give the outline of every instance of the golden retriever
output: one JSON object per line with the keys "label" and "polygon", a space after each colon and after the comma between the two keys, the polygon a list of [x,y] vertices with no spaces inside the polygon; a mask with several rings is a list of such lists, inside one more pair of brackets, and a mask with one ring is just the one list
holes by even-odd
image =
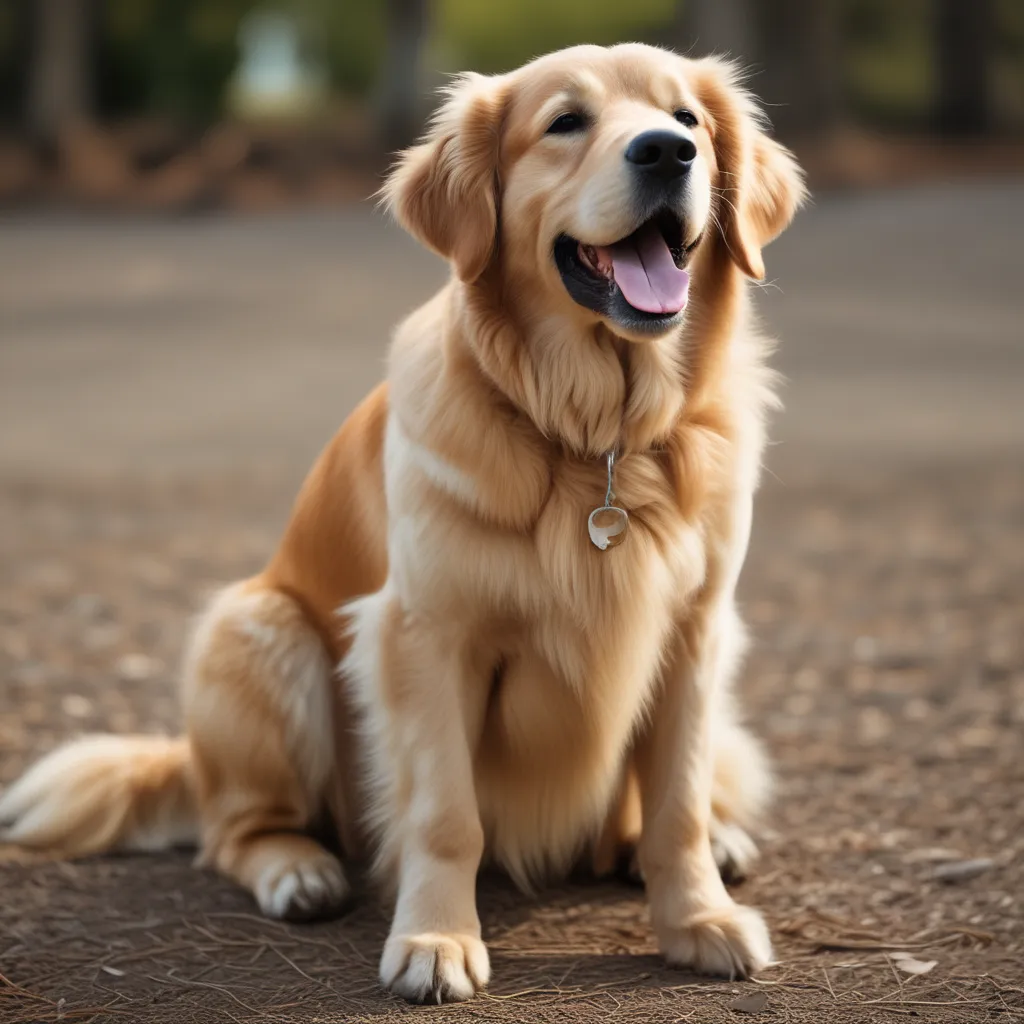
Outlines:
{"label": "golden retriever", "polygon": [[[305,917],[337,911],[351,894],[343,865],[371,857],[375,875],[395,896],[394,918],[379,970],[384,986],[412,1000],[466,1000],[488,983],[490,969],[474,896],[478,867],[487,856],[523,886],[566,870],[585,852],[605,871],[635,844],[659,946],[670,963],[742,977],[770,962],[771,946],[762,916],[730,898],[719,869],[744,867],[755,851],[746,830],[764,801],[769,781],[759,746],[738,723],[728,691],[745,643],[733,595],[747,546],[773,380],[763,361],[770,346],[753,325],[746,279],[763,277],[762,247],[787,226],[805,191],[792,155],[766,135],[757,107],[730,64],[633,45],[569,48],[497,77],[465,75],[450,90],[423,143],[403,153],[382,194],[404,228],[452,264],[450,282],[398,327],[387,379],[351,414],[302,487],[282,544],[263,572],[220,593],[196,630],[184,674],[185,738],[92,737],[59,750],[34,767],[0,799],[1,839],[45,856],[74,856],[199,841],[202,860],[247,887],[270,917]],[[330,821],[333,853],[313,837],[322,821]]]}

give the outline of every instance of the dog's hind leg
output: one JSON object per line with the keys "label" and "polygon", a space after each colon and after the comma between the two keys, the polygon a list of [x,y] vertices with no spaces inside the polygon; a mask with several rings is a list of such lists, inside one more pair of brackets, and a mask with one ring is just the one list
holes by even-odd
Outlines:
{"label": "dog's hind leg", "polygon": [[[721,709],[716,734],[710,829],[711,848],[722,878],[728,885],[745,879],[758,856],[758,848],[748,832],[761,820],[771,789],[771,774],[760,744],[733,716],[732,709]],[[627,760],[620,786],[591,850],[591,870],[598,879],[616,874],[621,880],[636,884],[643,883],[635,852],[641,834],[641,807],[634,766]]]}
{"label": "dog's hind leg", "polygon": [[714,766],[710,831],[712,851],[723,880],[729,883],[741,882],[748,874],[758,856],[758,848],[748,832],[761,821],[771,794],[772,778],[767,759],[758,740],[737,720],[733,708],[727,703],[719,710],[714,739]]}
{"label": "dog's hind leg", "polygon": [[185,715],[192,747],[201,824],[202,860],[250,889],[266,916],[291,919],[327,916],[346,904],[350,889],[339,860],[307,833],[326,806],[336,767],[332,698],[332,664],[325,644],[296,601],[283,592],[264,586],[258,579],[228,588],[216,598],[196,631],[183,682]]}

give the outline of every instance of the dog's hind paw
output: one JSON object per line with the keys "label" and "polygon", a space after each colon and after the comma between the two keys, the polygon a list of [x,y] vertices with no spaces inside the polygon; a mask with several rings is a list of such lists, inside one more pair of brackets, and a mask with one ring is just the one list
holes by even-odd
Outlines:
{"label": "dog's hind paw", "polygon": [[758,848],[747,832],[736,823],[725,823],[715,820],[711,827],[711,846],[713,855],[723,881],[727,884],[737,884],[746,878],[759,855]]}
{"label": "dog's hind paw", "polygon": [[287,920],[307,920],[334,916],[342,910],[349,901],[350,889],[341,865],[336,858],[325,852],[314,860],[299,861],[277,871],[267,871],[257,884],[255,894],[261,910],[268,917]]}

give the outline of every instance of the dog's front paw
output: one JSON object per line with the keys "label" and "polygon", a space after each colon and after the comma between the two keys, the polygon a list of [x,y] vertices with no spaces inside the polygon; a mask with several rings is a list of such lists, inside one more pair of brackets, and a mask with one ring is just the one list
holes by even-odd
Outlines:
{"label": "dog's front paw", "polygon": [[389,936],[381,961],[380,976],[382,984],[391,991],[413,1002],[422,1003],[467,1001],[488,984],[490,970],[488,952],[480,938],[465,934],[424,933],[416,935]]}
{"label": "dog's front paw", "polygon": [[733,979],[748,977],[772,962],[772,948],[766,925],[761,915],[751,908],[731,903],[718,908],[696,914],[679,927],[659,929],[659,942],[661,951],[670,965],[691,968],[700,973],[723,976]]}

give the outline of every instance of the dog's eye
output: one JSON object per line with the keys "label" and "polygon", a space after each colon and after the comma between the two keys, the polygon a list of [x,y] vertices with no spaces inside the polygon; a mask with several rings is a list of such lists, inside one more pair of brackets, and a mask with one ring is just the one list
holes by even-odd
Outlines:
{"label": "dog's eye", "polygon": [[687,127],[696,127],[698,124],[698,120],[695,114],[689,110],[684,108],[675,111],[674,116],[677,121]]}
{"label": "dog's eye", "polygon": [[547,127],[546,134],[567,134],[576,132],[582,130],[586,125],[585,117],[581,114],[576,112],[562,113]]}

